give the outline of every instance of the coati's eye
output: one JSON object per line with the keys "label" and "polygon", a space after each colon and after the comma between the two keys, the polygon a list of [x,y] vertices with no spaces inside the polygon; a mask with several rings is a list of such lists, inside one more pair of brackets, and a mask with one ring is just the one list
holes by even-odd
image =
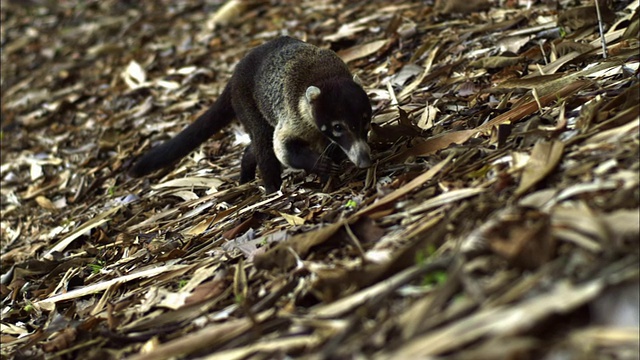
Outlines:
{"label": "coati's eye", "polygon": [[343,131],[344,129],[342,125],[340,124],[334,124],[333,127],[333,131],[339,133]]}

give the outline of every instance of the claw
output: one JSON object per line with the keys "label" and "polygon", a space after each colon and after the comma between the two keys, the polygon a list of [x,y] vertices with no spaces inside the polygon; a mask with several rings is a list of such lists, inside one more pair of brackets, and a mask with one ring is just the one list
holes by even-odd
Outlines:
{"label": "claw", "polygon": [[340,175],[341,171],[341,169],[340,165],[335,163],[336,162],[331,162],[330,169],[330,173],[335,176]]}
{"label": "claw", "polygon": [[314,172],[318,173],[320,175],[327,175],[327,173],[331,174],[333,175],[337,166],[332,160],[327,157],[323,156],[318,160],[318,161],[315,167]]}

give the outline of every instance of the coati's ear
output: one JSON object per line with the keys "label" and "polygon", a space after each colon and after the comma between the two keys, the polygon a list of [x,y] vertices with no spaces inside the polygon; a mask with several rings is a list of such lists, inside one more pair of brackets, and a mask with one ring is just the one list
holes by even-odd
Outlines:
{"label": "coati's ear", "polygon": [[357,85],[362,86],[362,82],[360,78],[359,78],[357,74],[354,74],[353,76],[353,80]]}
{"label": "coati's ear", "polygon": [[317,99],[321,92],[319,88],[315,86],[309,86],[306,91],[306,95],[305,93],[306,98],[309,103],[312,103]]}

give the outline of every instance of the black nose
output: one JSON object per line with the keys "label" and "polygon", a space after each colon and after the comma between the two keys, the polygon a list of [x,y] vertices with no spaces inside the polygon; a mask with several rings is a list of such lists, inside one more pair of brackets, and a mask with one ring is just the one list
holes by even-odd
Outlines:
{"label": "black nose", "polygon": [[361,168],[365,168],[371,166],[370,148],[365,140],[357,140],[352,143],[348,151],[346,149],[345,151],[350,161],[358,167]]}
{"label": "black nose", "polygon": [[356,165],[357,166],[360,168],[367,168],[371,166],[371,159],[369,154],[367,153],[361,153],[359,157],[358,158]]}

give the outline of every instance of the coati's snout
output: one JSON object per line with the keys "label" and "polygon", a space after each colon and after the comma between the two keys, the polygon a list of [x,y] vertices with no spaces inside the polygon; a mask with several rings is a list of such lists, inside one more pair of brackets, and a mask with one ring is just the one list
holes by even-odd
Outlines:
{"label": "coati's snout", "polygon": [[344,120],[333,120],[329,128],[325,125],[321,125],[320,129],[324,135],[334,143],[338,145],[346,155],[349,160],[359,168],[366,168],[371,166],[371,154],[369,145],[367,141],[369,127],[358,126]]}
{"label": "coati's snout", "polygon": [[332,142],[338,145],[353,164],[360,168],[366,168],[371,166],[371,152],[367,141],[371,120],[371,106],[368,97],[360,85],[350,79],[339,82],[328,84],[332,91],[326,91],[332,96],[323,96],[325,92],[314,86],[307,87],[306,96],[307,102],[312,108],[316,124],[322,133]]}
{"label": "coati's snout", "polygon": [[350,161],[360,168],[366,168],[371,166],[371,161],[370,148],[366,140],[359,139],[359,140],[353,143],[349,149],[345,152]]}
{"label": "coati's snout", "polygon": [[359,168],[366,168],[371,166],[371,154],[369,145],[367,139],[368,127],[364,129],[359,129],[358,127],[349,124],[343,121],[332,121],[330,128],[322,124],[320,128],[323,134],[332,142],[340,147],[349,160]]}

